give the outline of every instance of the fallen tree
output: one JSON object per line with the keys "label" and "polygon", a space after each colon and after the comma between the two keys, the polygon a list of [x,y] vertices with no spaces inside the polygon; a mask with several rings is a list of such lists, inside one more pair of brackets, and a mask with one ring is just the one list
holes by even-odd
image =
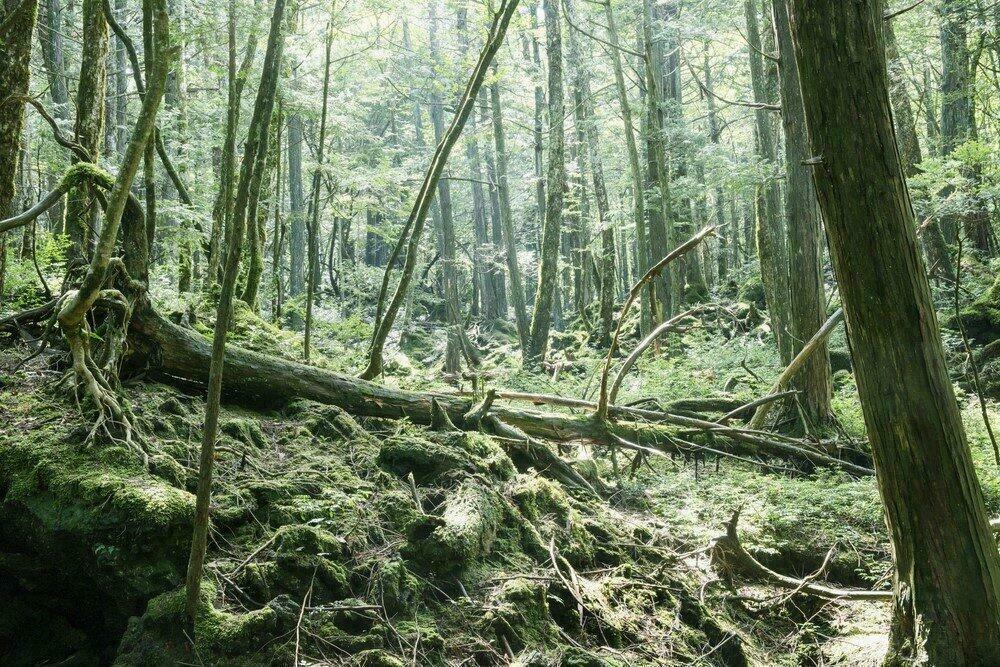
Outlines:
{"label": "fallen tree", "polygon": [[[525,437],[559,442],[584,441],[611,446],[615,435],[669,454],[711,454],[747,457],[776,456],[802,464],[834,466],[861,477],[873,474],[869,468],[839,459],[811,448],[806,442],[764,432],[741,429],[695,417],[630,407],[609,406],[609,413],[618,418],[613,423],[593,417],[594,403],[541,395],[500,394],[499,399],[522,400],[590,409],[591,415],[536,411],[494,404],[487,407],[488,416],[525,433]],[[223,394],[228,400],[261,406],[273,406],[299,398],[335,405],[357,416],[409,420],[419,424],[435,425],[435,409],[442,411],[456,428],[472,430],[490,422],[479,415],[475,420],[468,417],[474,406],[474,398],[453,394],[401,390],[229,345],[226,352]],[[207,383],[211,349],[208,341],[197,333],[166,320],[150,307],[133,315],[132,368],[169,382],[201,387]]]}

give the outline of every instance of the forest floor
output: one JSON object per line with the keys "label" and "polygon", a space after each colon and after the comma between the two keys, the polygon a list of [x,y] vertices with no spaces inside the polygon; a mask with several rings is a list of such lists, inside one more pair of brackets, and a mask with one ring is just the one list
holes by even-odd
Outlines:
{"label": "forest floor", "polygon": [[[168,386],[134,378],[123,387],[151,457],[147,469],[119,442],[87,439],[90,425],[44,356],[24,369],[0,376],[5,396],[0,408],[0,647],[0,663],[23,665],[75,660],[82,664],[356,664],[664,665],[668,664],[877,665],[885,648],[888,612],[886,603],[824,601],[738,578],[732,587],[712,565],[711,546],[735,510],[742,508],[739,536],[757,560],[784,574],[806,578],[827,563],[819,578],[841,587],[886,588],[891,562],[875,481],[828,470],[799,473],[780,461],[652,457],[632,472],[623,452],[617,481],[609,452],[580,443],[563,447],[562,454],[586,475],[599,474],[613,489],[606,499],[567,489],[510,455],[502,439],[383,420],[357,420],[337,408],[301,400],[261,412],[226,406],[217,461],[207,585],[193,647],[183,621],[181,588],[190,530],[203,398]],[[766,332],[733,335],[721,329],[694,327],[667,340],[659,354],[643,357],[623,385],[619,403],[726,395],[746,402],[763,395],[780,370]],[[509,332],[476,330],[472,339],[489,351],[476,384],[508,390],[593,398],[603,357],[574,334],[559,337],[545,376],[520,370]],[[410,389],[456,390],[439,372],[442,332],[416,327],[390,355],[385,382]],[[370,329],[359,317],[319,326],[317,363],[333,370],[356,371]],[[1000,476],[975,398],[959,394],[990,516],[1000,516]],[[264,323],[241,307],[233,343],[295,358],[300,336]],[[843,368],[835,374],[836,436],[863,449],[864,429],[853,377]],[[23,347],[4,350],[0,367],[9,368],[28,353]],[[846,348],[842,330],[830,342],[834,351]]]}

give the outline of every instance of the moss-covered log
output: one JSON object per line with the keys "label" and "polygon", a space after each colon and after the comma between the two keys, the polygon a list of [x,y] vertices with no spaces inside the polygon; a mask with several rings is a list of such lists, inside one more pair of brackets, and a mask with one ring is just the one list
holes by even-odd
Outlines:
{"label": "moss-covered log", "polygon": [[[420,424],[433,425],[435,402],[458,428],[476,428],[465,419],[474,405],[471,399],[455,395],[399,390],[283,359],[230,346],[226,350],[226,372],[222,394],[230,400],[257,406],[276,406],[300,397],[341,407],[355,416],[409,420]],[[695,418],[644,410],[631,409],[612,425],[588,415],[534,411],[493,404],[489,415],[531,437],[557,441],[585,440],[605,444],[615,443],[609,428],[619,437],[671,454],[716,453],[740,456],[777,456],[808,464],[837,466],[857,475],[871,475],[871,470],[789,442]],[[149,308],[133,316],[133,365],[163,380],[200,387],[207,383],[210,345],[200,334],[169,322]],[[612,417],[619,413],[611,409]]]}

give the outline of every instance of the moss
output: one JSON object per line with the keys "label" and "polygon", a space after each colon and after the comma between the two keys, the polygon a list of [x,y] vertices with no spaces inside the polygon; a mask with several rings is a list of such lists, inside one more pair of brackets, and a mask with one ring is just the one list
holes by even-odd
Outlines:
{"label": "moss", "polygon": [[417,434],[409,432],[388,438],[382,444],[378,459],[380,465],[390,471],[404,477],[412,472],[418,483],[424,484],[441,481],[451,473],[464,472],[486,474],[505,481],[514,475],[514,467],[509,457],[493,440],[480,434],[459,432],[449,433],[439,433],[424,431]]}
{"label": "moss", "polygon": [[282,593],[300,596],[312,585],[314,600],[327,601],[340,598],[348,592],[348,571],[342,563],[345,554],[342,539],[325,530],[307,525],[288,525],[278,529],[273,541],[274,559],[249,564],[245,569],[242,578],[251,593],[259,599],[270,599]]}
{"label": "moss", "polygon": [[385,651],[381,650],[370,650],[363,651],[351,657],[348,664],[352,667],[405,667],[405,664],[400,659]]}
{"label": "moss", "polygon": [[412,575],[401,560],[395,559],[377,565],[371,577],[371,586],[375,599],[379,600],[388,614],[395,614],[411,610],[423,593],[424,587],[418,579]]}
{"label": "moss", "polygon": [[498,645],[503,646],[505,641],[516,653],[526,648],[538,649],[551,646],[556,643],[558,635],[556,627],[551,619],[547,598],[548,586],[543,582],[519,578],[506,581],[501,587],[493,592],[487,601],[487,610],[482,622],[495,633]]}
{"label": "moss", "polygon": [[594,538],[588,530],[583,516],[571,506],[569,498],[561,486],[550,480],[534,474],[525,474],[517,477],[510,490],[511,498],[524,516],[533,523],[545,543],[554,538],[561,554],[575,565],[586,565],[593,561],[595,554]]}
{"label": "moss", "polygon": [[269,444],[261,429],[259,424],[256,420],[243,417],[238,417],[225,420],[220,426],[221,432],[225,435],[248,447],[255,448],[264,448]]}
{"label": "moss", "polygon": [[188,625],[185,612],[185,588],[174,590],[151,599],[143,615],[132,619],[122,639],[117,665],[163,665],[210,659],[213,663],[238,664],[227,660],[265,647],[289,621],[288,612],[276,604],[245,613],[232,613],[216,608],[213,603],[217,592],[210,581],[203,581],[194,630],[195,644],[193,648],[183,629]]}
{"label": "moss", "polygon": [[434,568],[447,569],[463,566],[490,553],[505,513],[495,492],[474,481],[467,481],[448,496],[441,515],[421,517],[411,525],[408,534],[407,555],[416,563]]}

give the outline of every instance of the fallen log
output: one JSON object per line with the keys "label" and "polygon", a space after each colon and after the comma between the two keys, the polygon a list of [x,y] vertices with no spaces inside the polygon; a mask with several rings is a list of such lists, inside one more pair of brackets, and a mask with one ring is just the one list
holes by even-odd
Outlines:
{"label": "fallen log", "polygon": [[766,567],[745,550],[738,537],[737,526],[741,510],[737,510],[726,524],[726,533],[718,538],[712,546],[712,564],[725,577],[730,580],[736,575],[758,582],[769,584],[798,593],[807,594],[827,600],[847,600],[892,601],[894,591],[884,590],[843,589],[815,583],[815,579],[821,574],[823,567],[813,575],[801,579],[781,574]]}
{"label": "fallen log", "polygon": [[[614,444],[608,429],[629,440],[673,454],[688,454],[706,451],[707,447],[727,454],[755,457],[770,455],[813,465],[830,465],[862,477],[873,474],[870,469],[811,450],[793,439],[743,430],[705,420],[647,410],[609,406],[613,415],[624,417],[611,425],[588,414],[582,415],[526,410],[495,404],[489,407],[489,415],[533,438],[560,442],[579,441]],[[474,407],[472,399],[452,394],[400,390],[264,354],[227,345],[223,396],[228,400],[273,408],[299,397],[335,405],[356,416],[407,420],[426,425],[436,424],[434,403],[458,429],[476,429],[466,417]],[[148,307],[133,316],[132,354],[138,358],[138,370],[165,381],[202,387],[208,380],[209,341],[196,332],[173,324]],[[693,446],[679,440],[704,438]],[[577,405],[593,410],[594,403],[581,402]]]}

